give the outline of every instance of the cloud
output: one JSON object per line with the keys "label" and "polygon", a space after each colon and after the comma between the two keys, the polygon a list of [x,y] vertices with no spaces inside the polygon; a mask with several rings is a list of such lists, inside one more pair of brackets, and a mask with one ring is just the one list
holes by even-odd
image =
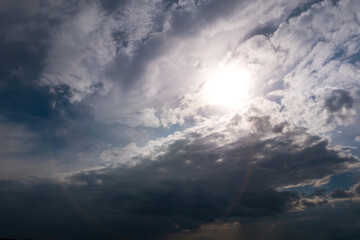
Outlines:
{"label": "cloud", "polygon": [[[184,135],[180,133],[170,139],[163,139],[140,148],[133,145],[104,152],[102,158],[113,163],[111,168],[81,173],[72,176],[68,186],[79,201],[79,205],[84,207],[86,212],[97,219],[109,223],[114,220],[133,229],[132,223],[124,223],[116,213],[109,213],[112,221],[106,219],[105,212],[115,209],[127,219],[130,215],[140,226],[143,234],[163,233],[196,228],[201,224],[210,222],[222,216],[237,218],[271,216],[286,212],[299,206],[310,207],[325,205],[320,200],[314,203],[312,199],[300,199],[296,193],[287,191],[277,192],[277,188],[304,183],[309,185],[315,180],[347,170],[346,163],[354,162],[354,159],[340,157],[338,152],[328,148],[328,143],[317,137],[312,137],[302,131],[286,131],[273,137],[262,139],[265,133],[272,130],[271,125],[269,129],[260,129],[255,127],[257,136],[237,138],[233,141],[227,142],[228,135],[237,134],[234,128],[229,133],[213,130],[190,132]],[[83,202],[82,188],[92,192],[93,200],[87,203]],[[123,228],[109,224],[122,233],[138,236],[129,229],[129,233]],[[91,207],[101,202],[106,207],[102,210]],[[162,227],[152,225],[149,221],[155,220],[163,223]],[[95,184],[101,179],[102,185]],[[265,118],[271,123],[271,118]]]}
{"label": "cloud", "polygon": [[208,224],[203,224],[199,229],[191,231],[183,231],[179,233],[171,234],[170,234],[164,239],[175,239],[173,240],[181,239],[192,240],[201,239],[205,239],[218,240],[226,238],[227,239],[239,239],[242,234],[242,227],[240,223],[238,222],[231,222],[233,223],[228,223],[218,224],[214,223]]}
{"label": "cloud", "polygon": [[353,195],[353,193],[345,191],[346,190],[340,189],[335,189],[331,194],[330,196],[334,198],[345,198],[352,197]]}
{"label": "cloud", "polygon": [[0,115],[0,143],[1,141],[0,155],[4,158],[14,155],[20,155],[26,153],[30,151],[34,148],[34,143],[38,137],[36,133],[32,132],[23,125],[12,122],[5,118]]}
{"label": "cloud", "polygon": [[[185,134],[181,133],[149,144],[141,148],[131,145],[124,148],[113,149],[103,153],[102,158],[115,163],[101,169],[79,172],[61,180],[62,186],[52,180],[38,179],[26,183],[2,181],[2,205],[9,205],[10,199],[16,199],[16,206],[22,206],[19,211],[11,208],[1,210],[6,219],[23,219],[18,221],[26,221],[31,217],[33,223],[45,226],[59,226],[52,229],[52,234],[56,234],[59,238],[66,238],[75,233],[79,237],[98,238],[117,234],[141,239],[145,236],[151,237],[184,230],[194,230],[205,224],[213,222],[218,218],[235,219],[243,223],[241,219],[255,219],[283,214],[300,206],[309,207],[320,206],[320,200],[316,204],[310,199],[301,199],[297,193],[289,191],[276,191],[275,189],[291,184],[295,185],[347,170],[346,163],[352,163],[354,159],[339,156],[338,152],[330,149],[327,142],[316,137],[312,137],[303,131],[284,130],[269,138],[264,135],[273,129],[256,128],[256,122],[249,120],[249,124],[254,124],[255,133],[251,136],[237,137],[231,141],[230,135],[240,135],[239,125],[227,125],[232,129],[218,131],[214,129],[210,133],[208,128],[193,130]],[[22,224],[16,236],[29,232],[29,225]],[[28,208],[39,196],[50,201],[38,201],[33,207]],[[48,220],[68,218],[72,219],[57,225],[57,220]],[[33,234],[42,236],[36,228],[32,228]],[[11,221],[7,220],[7,229],[11,229]],[[79,232],[72,228],[75,224],[81,231]],[[272,125],[272,118],[265,118]],[[10,183],[14,187],[6,188]],[[52,211],[43,211],[50,207]],[[26,209],[25,216],[21,209]],[[49,218],[50,214],[57,217]]]}
{"label": "cloud", "polygon": [[325,101],[325,107],[329,114],[328,122],[332,121],[334,117],[336,117],[346,120],[344,119],[348,118],[348,115],[353,115],[350,110],[352,109],[354,101],[349,92],[339,89],[338,90],[334,90],[332,91],[330,96]]}
{"label": "cloud", "polygon": [[360,233],[358,227],[358,217],[359,203],[352,203],[351,206],[347,205],[341,205],[336,208],[330,208],[326,207],[314,209],[306,212],[300,212],[282,215],[280,220],[279,218],[263,219],[255,221],[248,220],[241,222],[233,221],[233,222],[205,224],[200,228],[194,231],[184,231],[178,234],[170,235],[165,239],[203,239],[200,237],[205,237],[212,240],[220,239],[223,234],[231,239],[267,239],[271,240],[280,239],[302,239],[305,237],[311,239],[356,239]]}
{"label": "cloud", "polygon": [[[308,189],[327,187],[335,175],[357,171],[359,161],[354,147],[336,142],[335,134],[347,128],[355,128],[358,121],[359,72],[359,5],[356,0],[328,1],[309,1],[299,7],[300,1],[162,1],[79,1],[75,3],[35,2],[33,7],[25,3],[18,8],[10,2],[0,3],[1,12],[24,9],[18,19],[8,15],[2,18],[12,23],[0,32],[4,43],[22,42],[24,49],[43,49],[36,55],[18,55],[18,59],[28,56],[38,64],[25,90],[14,92],[24,104],[15,109],[16,113],[39,119],[32,121],[0,119],[1,154],[1,178],[26,177],[31,173],[37,177],[0,181],[0,224],[6,236],[23,238],[94,239],[115,238],[119,235],[138,239],[162,237],[174,233],[170,238],[197,238],[227,234],[228,238],[261,239],[267,238],[282,239],[300,239],[355,238],[360,235],[357,229],[359,183],[348,189],[342,188],[300,194],[297,187]],[[230,109],[204,101],[204,87],[220,65],[232,65],[244,68],[250,75],[248,98]],[[19,62],[19,66],[12,65],[3,71],[6,81],[1,87],[28,80],[26,71],[33,65]],[[38,102],[28,100],[41,91],[50,92]],[[357,141],[356,132],[341,137]],[[27,45],[26,40],[36,41],[44,36],[44,42]],[[34,83],[42,90],[33,92]],[[38,177],[53,175],[52,180]],[[343,222],[337,223],[337,216],[343,218]],[[13,102],[4,110],[12,110]],[[6,56],[12,55],[12,50],[7,50]]]}
{"label": "cloud", "polygon": [[[147,104],[153,108],[161,115],[166,116],[161,125],[166,127],[170,124],[181,124],[195,116],[199,109],[205,108],[206,103],[199,101],[201,86],[208,76],[206,74],[213,65],[219,63],[218,59],[234,61],[245,64],[251,75],[252,81],[250,96],[254,97],[277,92],[276,102],[281,106],[284,121],[295,122],[314,131],[314,134],[321,134],[335,128],[339,125],[348,125],[352,123],[356,112],[355,101],[352,109],[347,109],[346,118],[338,116],[334,119],[328,116],[324,103],[329,99],[328,93],[339,89],[349,92],[351,97],[357,85],[356,69],[347,62],[357,51],[351,36],[352,30],[355,26],[353,21],[347,18],[355,9],[345,7],[346,13],[340,12],[340,8],[348,5],[335,5],[327,1],[310,4],[295,15],[291,15],[287,22],[282,22],[295,7],[297,3],[290,3],[286,5],[276,6],[271,4],[262,6],[258,11],[267,12],[263,16],[269,17],[273,13],[273,18],[261,20],[256,26],[249,28],[247,22],[241,22],[242,11],[236,12],[229,10],[232,14],[226,14],[219,10],[219,15],[209,14],[208,22],[204,20],[217,1],[213,1],[194,8],[180,3],[180,8],[172,12],[173,18],[169,20],[172,24],[171,30],[179,34],[173,39],[173,43],[167,43],[163,37],[151,38],[143,44],[139,45],[141,55],[134,55],[143,60],[135,66],[143,66],[146,73],[141,80],[142,86],[130,89],[132,102],[127,100],[127,106],[123,106],[124,111],[118,111],[108,114],[101,104],[100,116],[108,115],[107,120],[112,119],[123,118],[127,111],[134,111],[131,106],[137,106],[145,109]],[[263,25],[271,22],[274,30],[269,34],[262,31],[246,34]],[[226,34],[229,47],[225,49],[220,46],[218,37],[220,33]],[[246,9],[253,9],[256,4],[230,2],[234,9],[243,5]],[[110,106],[117,106],[123,102],[119,97],[106,98],[106,103],[113,102]],[[326,14],[332,15],[336,22],[325,31],[323,26],[327,26]],[[175,29],[182,26],[185,32],[190,32],[199,27],[200,32],[192,35],[183,34]],[[213,46],[207,51],[201,48],[204,36],[207,36],[207,44]],[[139,101],[139,89],[145,94],[147,101]],[[195,24],[184,28],[188,19],[194,19]],[[168,84],[165,80],[160,83],[157,79],[168,79],[171,75],[172,85]],[[343,55],[338,55],[337,50],[342,43]],[[174,72],[181,72],[182,78],[172,76]],[[159,103],[157,99],[169,99],[166,104]],[[329,34],[330,30],[337,33],[334,38]],[[136,78],[140,78],[139,70],[135,70]],[[346,85],[339,83],[338,79],[344,79]],[[222,24],[231,20],[235,25]],[[157,49],[160,42],[163,46],[161,50]],[[245,34],[238,33],[242,29]],[[226,54],[233,57],[225,58]],[[115,71],[115,76],[121,73]],[[312,28],[308,27],[311,21]],[[326,38],[330,41],[321,41]],[[118,58],[123,61],[127,58]],[[112,94],[118,94],[115,90]],[[170,33],[165,32],[165,36]],[[176,40],[181,39],[181,43]]]}
{"label": "cloud", "polygon": [[349,92],[342,90],[335,90],[333,91],[332,91],[331,95],[325,102],[325,106],[328,111],[332,113],[335,112],[342,110],[344,108],[348,108],[346,109],[352,108],[353,103],[354,101],[352,97],[350,96]]}
{"label": "cloud", "polygon": [[1,2],[0,7],[0,39],[0,49],[2,53],[0,60],[1,69],[0,70],[0,79],[1,77],[0,91],[7,87],[17,85],[18,89],[22,85],[27,85],[31,87],[38,81],[39,74],[44,66],[43,59],[46,54],[48,45],[50,41],[50,37],[54,29],[58,27],[60,22],[64,21],[76,8],[78,1],[62,1],[61,3],[56,1],[47,1],[46,3],[36,0],[31,2],[13,1],[6,0]]}
{"label": "cloud", "polygon": [[[352,99],[353,89],[358,89],[354,66],[349,65],[348,59],[358,51],[353,47],[352,34],[352,29],[358,29],[355,23],[347,17],[352,14],[353,10],[350,6],[356,7],[353,1],[342,1],[335,5],[328,1],[323,1],[313,5],[298,15],[293,17],[287,22],[280,25],[278,30],[268,39],[276,50],[276,64],[273,69],[282,85],[281,104],[284,108],[284,114],[291,119],[290,122],[297,122],[301,125],[319,134],[335,128],[339,125],[347,125],[351,124],[356,113],[350,106],[355,107]],[[327,111],[336,110],[337,106],[347,112],[344,116],[337,118],[328,115]],[[335,93],[339,89],[342,93],[349,92],[346,96],[338,92],[337,97],[329,98],[329,92]],[[331,15],[333,20],[331,25],[328,21],[327,15]],[[340,106],[336,105],[334,101],[339,101]]]}
{"label": "cloud", "polygon": [[168,6],[160,1],[126,2],[117,5],[117,9],[107,14],[102,7],[107,6],[108,2],[101,5],[95,1],[88,4],[79,4],[76,13],[70,18],[64,20],[58,30],[53,32],[50,47],[47,53],[46,66],[42,74],[41,84],[54,87],[64,85],[69,86],[71,91],[70,102],[78,102],[93,94],[107,94],[109,90],[116,86],[126,90],[141,78],[148,61],[156,52],[151,49],[146,50],[146,43],[148,39],[156,38],[156,33],[161,33],[167,29],[163,24],[168,21],[166,14]]}
{"label": "cloud", "polygon": [[39,135],[32,131],[22,124],[10,121],[2,116],[0,116],[0,178],[9,178],[29,175],[31,173],[26,169],[31,168],[33,173],[31,174],[38,173],[38,164],[27,163],[26,160],[30,160],[29,155],[36,150],[37,144],[39,140]]}
{"label": "cloud", "polygon": [[330,196],[334,198],[350,198],[355,197],[355,198],[360,196],[360,182],[357,183],[350,187],[350,189],[346,190],[338,188],[331,192]]}
{"label": "cloud", "polygon": [[[130,166],[134,166],[150,160],[155,161],[162,158],[178,156],[193,163],[193,158],[198,158],[197,151],[202,153],[201,159],[207,159],[215,164],[220,159],[228,164],[240,164],[239,168],[247,169],[249,157],[256,163],[253,167],[254,183],[260,179],[272,187],[286,187],[287,185],[310,184],[321,181],[327,182],[326,177],[346,171],[351,166],[347,164],[356,162],[355,158],[348,162],[340,156],[350,156],[330,148],[328,141],[317,136],[310,135],[306,130],[292,126],[285,122],[280,122],[275,118],[263,114],[258,109],[253,113],[249,112],[249,118],[241,118],[235,121],[236,115],[230,120],[220,120],[216,122],[205,122],[200,125],[155,141],[151,141],[145,146],[140,148],[136,147],[120,147],[103,152],[103,159],[116,165],[123,162]],[[179,149],[170,154],[167,148],[178,141]],[[130,157],[122,152],[127,151],[132,148]],[[254,156],[250,155],[249,149],[252,149]],[[221,169],[223,163],[218,165],[218,170]]]}
{"label": "cloud", "polygon": [[55,87],[59,85],[66,85],[70,87],[71,93],[70,98],[71,102],[79,101],[88,94],[102,90],[106,91],[108,87],[101,79],[101,70],[108,63],[113,60],[116,49],[111,37],[111,33],[114,23],[109,19],[106,16],[97,5],[91,4],[76,13],[74,17],[64,21],[57,31],[54,32],[50,48],[47,53],[46,66],[42,74],[41,84]]}
{"label": "cloud", "polygon": [[[163,127],[185,122],[185,119],[194,114],[197,103],[193,103],[191,109],[187,106],[179,106],[175,99],[179,99],[191,89],[196,90],[205,81],[204,76],[199,77],[200,73],[195,66],[206,66],[199,70],[210,69],[221,55],[229,51],[225,45],[220,45],[220,33],[229,34],[229,44],[236,45],[239,39],[252,29],[248,23],[258,18],[245,20],[244,15],[246,11],[234,11],[234,9],[245,7],[265,14],[266,18],[260,20],[255,24],[260,25],[284,19],[286,15],[296,4],[295,2],[287,3],[282,3],[278,6],[273,4],[266,4],[229,1],[227,5],[216,1],[209,1],[196,8],[194,3],[185,1],[171,2],[153,1],[155,2],[133,3],[127,2],[121,3],[121,7],[107,15],[98,4],[79,5],[76,14],[62,23],[60,28],[53,35],[49,50],[47,54],[47,66],[43,72],[42,84],[51,86],[66,85],[70,86],[70,94],[69,98],[71,102],[81,101],[86,97],[97,95],[94,112],[100,121],[113,122],[126,122],[127,114],[133,115],[140,109],[155,108],[160,115],[167,116],[160,122]],[[204,52],[203,45],[204,41],[213,46]],[[239,28],[245,33],[235,38],[230,37],[236,33],[240,33]],[[224,24],[224,20],[231,21],[238,24],[232,25]],[[201,32],[190,35],[198,27]],[[80,23],[86,21],[88,28],[83,27]],[[192,18],[196,19],[189,24],[185,22]],[[169,112],[178,115],[169,117]],[[181,32],[188,32],[184,35],[178,35]],[[165,101],[170,105],[160,104]],[[162,109],[170,109],[162,113]],[[178,30],[182,25],[183,31]]]}
{"label": "cloud", "polygon": [[160,120],[156,115],[156,110],[152,108],[146,108],[142,110],[128,117],[128,118],[123,122],[129,126],[137,126],[141,125],[147,127],[151,127],[155,128],[160,127]]}
{"label": "cloud", "polygon": [[[44,44],[48,40],[52,27],[58,22],[60,22],[67,18],[78,6],[81,1],[72,1],[74,2],[66,1],[61,2],[53,1],[47,1],[46,3],[36,0],[31,3],[24,2],[16,0],[12,1],[5,0],[1,2],[0,8],[1,16],[1,23],[2,27],[0,31],[0,35],[2,36],[2,42],[8,43],[25,42],[31,45],[36,45],[37,43]],[[14,16],[13,12],[19,13]]]}

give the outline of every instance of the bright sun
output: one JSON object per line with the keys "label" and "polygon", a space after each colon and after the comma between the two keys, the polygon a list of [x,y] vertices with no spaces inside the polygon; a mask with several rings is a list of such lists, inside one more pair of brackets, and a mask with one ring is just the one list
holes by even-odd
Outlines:
{"label": "bright sun", "polygon": [[209,104],[213,105],[217,105],[227,107],[236,107],[242,104],[248,96],[249,85],[250,79],[249,72],[245,69],[235,65],[219,66],[210,76],[208,81],[204,84],[204,100]]}

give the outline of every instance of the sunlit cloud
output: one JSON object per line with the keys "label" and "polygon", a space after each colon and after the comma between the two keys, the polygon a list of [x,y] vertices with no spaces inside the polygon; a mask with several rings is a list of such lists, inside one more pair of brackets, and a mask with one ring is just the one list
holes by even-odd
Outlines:
{"label": "sunlit cloud", "polygon": [[[360,27],[360,5],[357,0],[271,1],[202,0],[198,1],[152,0],[127,1],[105,0],[48,1],[34,0],[27,2],[5,0],[0,2],[0,137],[0,212],[1,238],[110,239],[114,237],[140,239],[268,239],[308,238],[329,239],[334,236],[343,239],[358,238],[360,232],[354,228],[359,199],[360,85]],[[336,221],[327,217],[340,216],[344,223]],[[320,229],[316,236],[309,223]]]}

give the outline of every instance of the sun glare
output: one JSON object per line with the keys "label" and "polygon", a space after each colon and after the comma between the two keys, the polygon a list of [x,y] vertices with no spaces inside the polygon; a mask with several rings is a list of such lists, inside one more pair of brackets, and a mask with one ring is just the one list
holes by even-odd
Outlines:
{"label": "sun glare", "polygon": [[206,103],[213,105],[218,105],[226,107],[236,107],[242,104],[248,96],[250,78],[249,74],[247,70],[238,66],[232,65],[222,66],[217,69],[210,75],[209,80],[205,83],[204,88],[204,96]]}

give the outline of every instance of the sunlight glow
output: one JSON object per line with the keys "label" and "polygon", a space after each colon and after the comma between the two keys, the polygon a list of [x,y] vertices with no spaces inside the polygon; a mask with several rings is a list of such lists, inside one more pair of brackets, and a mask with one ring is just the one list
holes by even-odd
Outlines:
{"label": "sunlight glow", "polygon": [[249,72],[245,69],[235,65],[227,65],[218,67],[210,76],[208,82],[205,83],[204,88],[204,100],[207,104],[216,105],[227,107],[237,107],[241,105],[248,96],[249,85],[250,79]]}

